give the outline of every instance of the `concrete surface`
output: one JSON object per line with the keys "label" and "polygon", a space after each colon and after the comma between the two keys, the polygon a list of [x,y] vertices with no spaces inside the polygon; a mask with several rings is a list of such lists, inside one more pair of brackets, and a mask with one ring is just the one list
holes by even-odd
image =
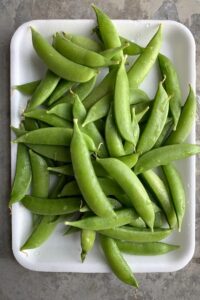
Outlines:
{"label": "concrete surface", "polygon": [[[75,0],[0,0],[0,300],[24,300],[28,299],[47,300],[80,300],[123,300],[142,299],[147,300],[156,299],[154,300],[177,299],[194,300],[199,299],[200,291],[200,200],[199,189],[200,170],[199,159],[197,163],[197,191],[196,236],[196,249],[194,257],[187,267],[178,272],[165,274],[138,274],[137,277],[140,283],[140,290],[135,290],[122,284],[112,274],[90,274],[38,273],[29,271],[21,267],[14,259],[11,250],[10,216],[7,207],[10,188],[10,174],[9,107],[9,45],[11,37],[16,28],[26,21],[33,19],[70,18],[95,18],[89,5],[93,2],[102,7],[112,18],[143,19],[171,19],[179,21],[188,26],[193,33],[197,44],[197,92],[200,93],[200,0],[142,0],[109,0],[105,1]],[[199,133],[200,129],[200,122],[198,113],[197,124],[197,139],[200,143]]]}

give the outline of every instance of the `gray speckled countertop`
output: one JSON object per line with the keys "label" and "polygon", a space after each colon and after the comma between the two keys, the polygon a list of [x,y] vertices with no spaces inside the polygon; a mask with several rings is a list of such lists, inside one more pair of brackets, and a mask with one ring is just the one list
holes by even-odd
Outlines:
{"label": "gray speckled countertop", "polygon": [[[109,0],[105,1],[77,0],[0,0],[0,300],[25,300],[29,299],[60,300],[123,300],[143,299],[148,300],[154,299],[158,300],[189,299],[194,300],[199,299],[200,291],[200,200],[199,191],[200,167],[199,160],[197,160],[196,221],[196,249],[193,259],[184,269],[174,273],[136,274],[140,284],[140,290],[135,290],[121,283],[111,274],[81,274],[59,273],[41,273],[29,271],[20,266],[13,257],[11,247],[11,239],[10,218],[7,204],[10,188],[10,164],[9,109],[9,46],[11,37],[18,26],[29,20],[36,19],[73,18],[94,18],[93,13],[89,5],[93,2],[103,8],[113,19],[169,19],[178,21],[189,27],[195,37],[197,48],[197,93],[200,95],[200,0]],[[198,111],[197,124],[197,141],[200,142],[200,116]]]}

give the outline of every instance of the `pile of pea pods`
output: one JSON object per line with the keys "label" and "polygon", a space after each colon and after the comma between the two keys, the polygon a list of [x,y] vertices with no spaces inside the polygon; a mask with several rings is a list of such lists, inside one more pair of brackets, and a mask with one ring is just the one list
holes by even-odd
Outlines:
{"label": "pile of pea pods", "polygon": [[[94,30],[97,39],[60,32],[54,33],[52,45],[35,29],[31,28],[33,46],[42,63],[46,64],[47,70],[44,79],[15,86],[16,89],[30,97],[23,114],[19,128],[11,127],[17,137],[14,142],[18,145],[16,168],[9,205],[19,202],[33,214],[33,229],[28,238],[21,247],[22,252],[42,246],[60,222],[66,224],[63,238],[80,230],[81,260],[84,261],[92,248],[98,234],[102,249],[109,265],[117,277],[127,284],[138,287],[137,281],[131,269],[124,258],[123,253],[135,255],[161,255],[178,249],[179,245],[170,245],[160,241],[168,236],[177,228],[180,232],[185,210],[185,194],[181,177],[172,162],[200,153],[200,146],[192,144],[185,143],[195,120],[196,108],[196,97],[190,85],[187,100],[182,99],[179,81],[176,71],[170,59],[160,53],[162,41],[162,24],[158,28],[146,47],[142,47],[118,35],[115,26],[106,14],[93,5],[97,20],[97,26]],[[162,75],[154,99],[150,100],[147,94],[139,87],[157,60]],[[107,73],[100,83],[96,84],[96,79],[106,67]],[[127,56],[137,56],[133,64],[127,64]],[[51,186],[49,178],[53,176],[55,180]]]}

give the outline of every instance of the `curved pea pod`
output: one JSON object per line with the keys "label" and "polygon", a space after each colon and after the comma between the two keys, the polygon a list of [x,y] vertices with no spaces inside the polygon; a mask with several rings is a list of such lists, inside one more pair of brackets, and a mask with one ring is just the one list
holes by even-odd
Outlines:
{"label": "curved pea pod", "polygon": [[176,226],[177,222],[176,214],[174,209],[172,199],[171,201],[170,193],[167,187],[161,179],[154,171],[150,170],[147,171],[142,173],[142,177],[156,196],[157,200],[162,208],[167,218],[167,220],[171,228],[173,228]]}
{"label": "curved pea pod", "polygon": [[64,146],[46,145],[28,144],[26,145],[35,152],[45,157],[52,159],[56,161],[63,162],[71,162],[71,157],[69,149]]}
{"label": "curved pea pod", "polygon": [[130,142],[126,141],[124,144],[124,149],[126,154],[132,154],[135,150],[136,146],[138,142],[140,131],[140,129],[135,112],[135,107],[131,107],[131,115],[132,119],[131,122],[133,135],[133,139],[132,142]]}
{"label": "curved pea pod", "polygon": [[15,89],[22,93],[26,95],[32,95],[38,86],[40,84],[41,80],[38,80],[30,82],[23,84],[14,86],[14,90]]}
{"label": "curved pea pod", "polygon": [[13,183],[10,197],[9,206],[10,207],[15,203],[19,201],[24,197],[27,192],[31,182],[32,176],[30,161],[28,150],[26,146],[22,144],[21,144],[19,145],[18,146],[17,155],[16,166],[15,175]]}
{"label": "curved pea pod", "polygon": [[[97,21],[99,27],[100,35],[104,44],[106,50],[107,49],[111,48],[120,47],[121,46],[121,42],[119,36],[115,27],[113,23],[109,17],[97,7],[93,4],[92,7],[94,10],[96,15]],[[122,57],[123,53],[122,50],[119,54],[114,57],[114,59],[119,59]]]}
{"label": "curved pea pod", "polygon": [[178,160],[183,159],[196,154],[200,153],[200,146],[193,144],[175,144],[177,145],[172,145],[160,147],[152,150],[144,154],[140,157],[139,158],[134,168],[135,173],[137,174],[142,173],[148,170],[156,167],[162,165],[166,165],[175,160]]}
{"label": "curved pea pod", "polygon": [[186,200],[184,188],[180,175],[176,169],[173,165],[174,164],[170,164],[162,167],[167,180],[171,194],[178,221],[178,225],[179,231],[181,231],[181,227],[185,211],[185,206]]}
{"label": "curved pea pod", "polygon": [[177,125],[176,130],[172,132],[165,143],[166,144],[177,144],[185,142],[191,130],[195,120],[197,103],[195,95],[193,90],[191,86],[190,85],[190,89],[189,94],[183,107]]}
{"label": "curved pea pod", "polygon": [[56,87],[60,79],[60,77],[48,70],[45,75],[44,79],[42,79],[40,83],[37,87],[32,96],[28,104],[28,106],[26,110],[27,111],[31,110],[45,102],[46,100],[51,94]]}
{"label": "curved pea pod", "polygon": [[164,83],[165,89],[169,96],[171,96],[170,103],[170,111],[172,115],[174,122],[173,130],[175,130],[180,116],[181,110],[181,105],[182,99],[180,86],[178,76],[174,66],[170,59],[165,56],[159,53],[158,58],[159,64],[161,72],[162,72],[163,76],[166,76],[166,79]]}
{"label": "curved pea pod", "polygon": [[105,137],[106,143],[110,156],[115,157],[123,156],[126,154],[124,150],[123,143],[120,135],[116,126],[114,118],[113,105],[111,105],[109,112],[107,116],[105,127]]}
{"label": "curved pea pod", "polygon": [[48,197],[49,187],[49,173],[47,169],[47,164],[44,158],[35,153],[31,150],[29,150],[30,159],[32,172],[32,195],[36,197],[40,197],[43,198]]}
{"label": "curved pea pod", "polygon": [[79,211],[80,208],[82,204],[82,202],[81,198],[77,197],[69,198],[60,198],[52,199],[35,197],[27,195],[22,199],[22,203],[27,209],[36,214],[43,215],[62,215],[74,212]]}
{"label": "curved pea pod", "polygon": [[166,122],[169,109],[169,100],[168,96],[163,87],[163,86],[162,82],[160,82],[155,98],[151,112],[148,120],[142,133],[137,146],[137,152],[141,154],[148,151],[148,150],[152,149],[159,137],[163,129]]}
{"label": "curved pea pod", "polygon": [[93,51],[98,52],[102,51],[102,45],[94,40],[85,36],[81,35],[75,35],[63,32],[63,36],[74,43],[86,49]]}
{"label": "curved pea pod", "polygon": [[67,221],[66,220],[65,225],[69,225],[83,229],[88,229],[97,231],[101,230],[110,229],[108,228],[118,227],[123,225],[128,224],[133,220],[137,219],[139,217],[138,216],[133,209],[122,209],[115,211],[116,216],[101,217],[95,216],[87,217],[87,218],[76,221],[71,221],[73,222]]}
{"label": "curved pea pod", "polygon": [[[82,248],[81,255],[81,259],[83,263],[89,251],[93,248],[96,236],[96,232],[92,230],[88,229],[82,229],[81,232],[81,250]],[[90,213],[88,213],[83,216],[83,218],[84,218],[90,215]]]}
{"label": "curved pea pod", "polygon": [[168,118],[159,137],[154,146],[154,148],[157,148],[162,146],[163,145],[170,134],[172,130],[173,126],[173,120],[172,118]]}
{"label": "curved pea pod", "polygon": [[113,228],[105,230],[100,230],[99,232],[104,235],[108,236],[112,238],[126,241],[137,242],[145,243],[150,242],[156,242],[161,240],[167,237],[172,233],[172,229],[167,229],[161,228],[159,229],[155,228],[153,232],[146,228],[134,228],[130,226],[123,226],[121,227]]}
{"label": "curved pea pod", "polygon": [[131,170],[134,167],[137,162],[139,155],[138,153],[134,153],[127,155],[118,157],[118,159],[128,166]]}
{"label": "curved pea pod", "polygon": [[120,251],[121,251],[128,254],[137,255],[149,256],[154,255],[162,255],[172,251],[177,250],[180,246],[170,244],[159,242],[140,243],[136,243],[124,241],[116,240],[116,243]]}
{"label": "curved pea pod", "polygon": [[37,54],[48,67],[50,70],[62,78],[63,78],[70,81],[79,82],[85,82],[89,80],[96,75],[97,75],[98,71],[75,63],[71,61],[64,57],[55,50],[37,31],[32,28],[31,27],[32,35],[32,40],[33,46]]}
{"label": "curved pea pod", "polygon": [[91,92],[84,100],[83,103],[84,105],[87,110],[93,105],[100,99],[113,90],[115,85],[115,80],[117,69],[118,68],[114,68],[113,70],[106,75],[103,79]]}
{"label": "curved pea pod", "polygon": [[78,64],[93,68],[103,67],[113,65],[119,63],[116,61],[111,61],[113,60],[107,58],[99,53],[86,49],[82,47],[63,37],[59,33],[54,36],[53,44],[54,48],[61,54],[68,59]]}
{"label": "curved pea pod", "polygon": [[134,104],[143,103],[149,102],[150,100],[147,94],[142,90],[138,88],[131,88],[129,89],[130,95],[130,104]]}
{"label": "curved pea pod", "polygon": [[109,93],[103,97],[96,102],[89,110],[85,119],[82,125],[83,127],[89,123],[93,122],[102,118],[106,116],[108,113],[110,107],[110,103],[111,103],[113,97],[111,93]]}
{"label": "curved pea pod", "polygon": [[[20,143],[34,144],[41,145],[51,145],[64,146],[68,146],[70,145],[73,133],[73,130],[69,128],[55,127],[50,127],[46,128],[43,128],[31,131],[16,139],[15,142]],[[96,151],[96,148],[93,141],[88,135],[84,134],[83,135],[90,150],[95,151]]]}
{"label": "curved pea pod", "polygon": [[128,76],[130,88],[136,88],[140,85],[147,75],[155,62],[159,53],[161,47],[162,39],[162,25],[160,25],[156,33],[146,47],[140,55],[136,60],[128,72]]}
{"label": "curved pea pod", "polygon": [[132,271],[127,263],[121,254],[119,249],[116,243],[113,239],[103,236],[100,236],[100,240],[101,244],[103,250],[108,263],[115,275],[123,282],[129,285],[136,287],[138,287],[138,284],[136,279]]}
{"label": "curved pea pod", "polygon": [[74,128],[73,135],[70,147],[71,154],[71,158],[75,177],[84,199],[92,211],[96,214],[100,216],[111,216],[109,217],[116,216],[102,189],[96,177],[95,173],[87,146],[83,137],[83,133],[80,130],[78,126],[77,120],[74,120]]}
{"label": "curved pea pod", "polygon": [[48,167],[48,169],[49,171],[65,175],[72,176],[74,175],[73,170],[73,168],[71,164],[67,164],[67,165],[55,167]]}
{"label": "curved pea pod", "polygon": [[145,189],[139,179],[129,167],[119,160],[115,158],[106,158],[104,159],[99,159],[98,161],[104,168],[116,181],[124,191],[130,199],[134,208],[135,208],[138,214],[151,229],[153,229],[155,215],[152,203]]}
{"label": "curved pea pod", "polygon": [[22,251],[30,249],[34,249],[39,247],[45,242],[55,229],[55,228],[59,222],[58,219],[55,219],[55,216],[48,216],[48,215],[43,217],[38,225],[33,231],[31,235],[23,245],[20,249],[20,251]]}
{"label": "curved pea pod", "polygon": [[61,97],[70,89],[75,85],[74,82],[72,82],[62,79],[58,84],[54,90],[51,94],[48,100],[48,106],[53,104],[55,102]]}
{"label": "curved pea pod", "polygon": [[50,117],[54,116],[55,115],[66,120],[70,122],[73,119],[72,114],[72,110],[73,104],[71,103],[65,102],[67,103],[59,103],[54,106],[48,110],[47,111],[46,113],[50,115]]}
{"label": "curved pea pod", "polygon": [[52,126],[59,127],[72,128],[72,123],[69,122],[55,115],[54,114],[50,115],[44,110],[40,109],[36,110],[33,110],[29,112],[26,112],[25,111],[24,116],[28,118],[32,118],[38,120],[39,120],[48,124]]}
{"label": "curved pea pod", "polygon": [[121,36],[120,35],[120,40],[122,45],[125,45],[126,43],[130,44],[125,48],[123,49],[123,53],[130,56],[137,55],[142,53],[144,48],[137,44],[132,41],[129,40]]}

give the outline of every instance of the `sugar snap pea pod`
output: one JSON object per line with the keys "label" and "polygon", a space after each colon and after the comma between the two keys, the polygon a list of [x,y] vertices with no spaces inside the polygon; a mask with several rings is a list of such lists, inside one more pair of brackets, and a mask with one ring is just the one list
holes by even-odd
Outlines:
{"label": "sugar snap pea pod", "polygon": [[173,165],[174,164],[170,164],[162,167],[167,180],[170,190],[173,202],[177,217],[179,231],[181,231],[181,227],[185,211],[185,204],[186,200],[184,188],[180,175],[176,169]]}
{"label": "sugar snap pea pod", "polygon": [[177,250],[180,246],[164,243],[160,242],[140,243],[136,243],[124,241],[117,240],[115,241],[120,251],[121,251],[125,253],[135,255],[142,255],[146,256],[155,255],[162,255],[172,251]]}
{"label": "sugar snap pea pod", "polygon": [[127,153],[125,153],[122,140],[115,123],[114,116],[113,105],[111,105],[109,112],[106,119],[105,130],[105,137],[106,143],[110,156],[115,157],[123,156]]}
{"label": "sugar snap pea pod", "polygon": [[115,275],[123,282],[134,287],[138,288],[138,283],[131,269],[123,257],[115,241],[112,239],[108,237],[101,235],[100,238],[101,245],[108,263]]}
{"label": "sugar snap pea pod", "polygon": [[176,214],[173,205],[170,195],[170,193],[167,187],[158,175],[152,170],[145,171],[147,172],[142,173],[142,177],[156,196],[158,202],[162,208],[167,218],[167,220],[171,228],[173,228],[176,226],[177,222]]}
{"label": "sugar snap pea pod", "polygon": [[154,146],[154,148],[157,148],[163,145],[170,134],[172,130],[173,126],[173,119],[171,118],[167,118],[166,122],[160,135]]}
{"label": "sugar snap pea pod", "polygon": [[145,102],[149,102],[150,100],[147,94],[142,90],[138,88],[131,88],[129,89],[130,95],[130,104],[136,104]]}
{"label": "sugar snap pea pod", "polygon": [[180,116],[181,110],[181,106],[182,98],[178,75],[173,64],[170,59],[165,56],[159,53],[158,58],[159,64],[161,72],[162,72],[163,76],[166,76],[166,79],[164,83],[165,88],[167,93],[171,96],[170,103],[170,111],[172,115],[174,121],[174,125],[173,130],[175,130]]}
{"label": "sugar snap pea pod", "polygon": [[166,122],[169,109],[169,100],[168,96],[163,87],[163,86],[162,82],[160,82],[155,98],[153,106],[148,120],[140,138],[137,147],[137,152],[141,154],[153,148],[163,129]]}
{"label": "sugar snap pea pod", "polygon": [[81,198],[77,197],[69,198],[60,198],[56,199],[44,198],[35,197],[28,195],[26,195],[22,200],[22,204],[28,209],[32,212],[37,214],[44,215],[63,215],[74,212],[79,211],[80,208],[82,204]]}
{"label": "sugar snap pea pod", "polygon": [[[96,146],[98,153],[99,157],[106,157],[109,155],[105,146],[105,142],[94,123],[91,123],[87,125],[83,127],[82,126],[82,131],[92,138]],[[74,119],[78,119],[79,123],[81,124],[85,118],[87,113],[85,108],[83,104],[80,100],[79,96],[76,94],[74,94],[73,114]]]}
{"label": "sugar snap pea pod", "polygon": [[49,116],[55,115],[68,121],[72,121],[73,117],[72,119],[72,103],[61,103],[57,104],[51,108],[52,109],[47,110],[47,114],[51,115]]}
{"label": "sugar snap pea pod", "polygon": [[26,146],[22,144],[21,144],[19,145],[18,146],[17,152],[16,167],[15,174],[14,178],[10,197],[9,206],[10,207],[15,203],[19,201],[24,197],[27,192],[31,182],[32,175],[30,161],[28,150]]}
{"label": "sugar snap pea pod", "polygon": [[160,25],[156,33],[143,51],[140,55],[136,60],[128,72],[128,76],[130,88],[136,88],[140,85],[147,75],[155,62],[160,50],[161,45],[162,41],[162,25]]}
{"label": "sugar snap pea pod", "polygon": [[[107,198],[111,205],[112,205],[113,209],[118,210],[116,209],[121,209],[122,207],[122,205],[117,199],[109,197]],[[90,208],[86,205],[84,207],[83,205],[80,209],[80,212],[84,213],[91,212]]]}
{"label": "sugar snap pea pod", "polygon": [[41,80],[38,80],[30,82],[23,84],[14,86],[14,90],[15,89],[22,93],[26,95],[31,95],[33,94],[35,90],[38,86],[40,84]]}
{"label": "sugar snap pea pod", "polygon": [[134,153],[132,154],[127,155],[119,157],[118,158],[118,159],[128,166],[131,170],[134,167],[137,161],[139,156],[138,153]]}
{"label": "sugar snap pea pod", "polygon": [[155,215],[152,203],[145,189],[139,179],[129,167],[119,160],[115,158],[106,158],[104,159],[98,159],[98,161],[104,168],[116,181],[128,196],[131,201],[133,206],[136,210],[139,215],[150,228],[153,229]]}
{"label": "sugar snap pea pod", "polygon": [[72,176],[74,175],[73,170],[73,168],[71,164],[67,164],[67,165],[55,167],[48,167],[48,169],[49,171],[65,175]]}
{"label": "sugar snap pea pod", "polygon": [[115,87],[114,94],[114,112],[116,124],[121,135],[125,140],[132,143],[134,138],[133,135],[131,120],[130,102],[129,95],[129,84],[127,75],[124,63],[124,60],[122,60],[119,67],[116,77]]}
{"label": "sugar snap pea pod", "polygon": [[193,90],[191,86],[190,85],[190,89],[189,94],[185,103],[183,107],[177,124],[176,131],[173,131],[167,140],[165,144],[174,144],[183,143],[187,138],[189,134],[194,123],[195,118],[196,114],[196,107],[197,103],[195,95]]}
{"label": "sugar snap pea pod", "polygon": [[[43,128],[31,131],[16,139],[15,142],[20,143],[34,144],[41,145],[48,145],[65,146],[69,146],[70,144],[73,133],[73,130],[69,128],[57,127],[50,127],[46,128]],[[84,138],[87,144],[87,145],[91,151],[96,151],[96,148],[94,143],[92,139],[87,135],[83,133]]]}
{"label": "sugar snap pea pod", "polygon": [[172,145],[160,147],[152,150],[144,154],[140,157],[139,158],[134,168],[134,172],[137,174],[142,173],[148,170],[156,167],[162,165],[166,165],[175,160],[178,160],[183,159],[196,154],[200,153],[200,147],[199,145],[191,144],[174,144],[176,145]]}
{"label": "sugar snap pea pod", "polygon": [[89,110],[85,119],[82,125],[83,126],[84,126],[89,123],[93,122],[102,118],[106,116],[108,113],[110,107],[110,103],[111,103],[113,97],[111,93],[109,93],[103,97],[96,102]]}
{"label": "sugar snap pea pod", "polygon": [[[119,36],[115,27],[113,23],[109,17],[97,7],[93,4],[92,7],[94,9],[96,16],[100,35],[104,44],[106,50],[107,49],[112,48],[119,47],[121,46],[121,42]],[[119,59],[122,57],[123,53],[122,50],[119,54],[114,57],[114,59]]]}
{"label": "sugar snap pea pod", "polygon": [[68,121],[55,115],[54,114],[50,115],[44,110],[40,109],[36,110],[34,110],[27,112],[24,113],[24,116],[28,118],[31,118],[42,121],[52,126],[59,127],[72,128],[72,123],[71,123]]}
{"label": "sugar snap pea pod", "polygon": [[71,158],[75,177],[84,199],[92,211],[99,216],[111,216],[109,217],[116,216],[102,189],[97,179],[92,163],[89,152],[82,133],[79,129],[77,119],[74,122],[74,129],[73,136],[71,142],[70,148],[71,154]]}
{"label": "sugar snap pea pod", "polygon": [[54,36],[53,44],[54,48],[62,55],[68,59],[78,64],[93,68],[97,68],[102,67],[114,65],[118,64],[118,61],[115,61],[107,58],[99,53],[89,50],[86,49],[78,45],[63,37],[59,33]]}
{"label": "sugar snap pea pod", "polygon": [[30,101],[26,110],[31,110],[45,102],[45,101],[51,94],[57,85],[60,79],[60,77],[48,70],[47,71],[45,77],[43,78],[31,97]]}
{"label": "sugar snap pea pod", "polygon": [[69,149],[64,146],[46,145],[28,144],[26,145],[35,152],[45,157],[52,159],[56,161],[63,162],[71,162],[71,158]]}
{"label": "sugar snap pea pod", "polygon": [[99,52],[102,50],[102,45],[94,40],[89,38],[85,36],[79,35],[75,35],[63,32],[63,36],[71,41],[76,44],[84,48],[92,51]]}
{"label": "sugar snap pea pod", "polygon": [[69,225],[77,227],[83,229],[88,229],[98,231],[121,226],[127,224],[128,224],[133,220],[137,219],[138,217],[134,210],[132,209],[124,208],[126,209],[122,209],[115,211],[116,216],[115,214],[114,218],[113,216],[102,217],[96,216],[87,217],[87,218],[76,221],[71,221],[73,222],[67,221],[65,223],[65,225]]}
{"label": "sugar snap pea pod", "polygon": [[102,51],[99,53],[108,59],[112,59],[115,56],[119,54],[121,51],[122,50],[123,50],[129,46],[129,45],[128,41],[127,43],[124,43],[124,45],[122,45],[119,47],[107,49],[103,51]]}
{"label": "sugar snap pea pod", "polygon": [[116,74],[117,70],[115,67],[113,70],[106,75],[100,83],[100,84],[95,87],[88,96],[84,99],[83,103],[87,110],[100,99],[114,89],[115,81]]}
{"label": "sugar snap pea pod", "polygon": [[121,36],[120,35],[120,40],[122,45],[125,45],[127,43],[129,44],[128,47],[124,48],[123,51],[124,54],[132,56],[133,55],[137,55],[142,53],[143,49],[142,47],[135,43]]}
{"label": "sugar snap pea pod", "polygon": [[70,89],[74,86],[74,82],[67,81],[63,79],[62,78],[54,90],[51,94],[48,100],[48,105],[51,105],[61,97]]}
{"label": "sugar snap pea pod", "polygon": [[71,61],[64,57],[55,50],[35,29],[31,28],[32,34],[32,40],[33,46],[35,50],[38,55],[51,71],[62,78],[70,81],[79,82],[85,82],[89,80],[97,74],[98,72],[97,70],[86,67],[75,63]]}
{"label": "sugar snap pea pod", "polygon": [[172,233],[172,229],[167,229],[161,228],[159,229],[155,228],[153,232],[146,228],[134,228],[130,226],[123,226],[119,227],[105,230],[100,230],[99,232],[104,235],[108,236],[112,238],[126,241],[139,242],[143,243],[150,242],[156,242],[161,240],[167,237]]}
{"label": "sugar snap pea pod", "polygon": [[137,145],[140,133],[140,129],[136,116],[135,111],[135,107],[131,107],[131,121],[133,136],[132,142],[126,141],[125,140],[124,147],[125,153],[128,155],[133,153],[135,151],[136,145]]}
{"label": "sugar snap pea pod", "polygon": [[44,158],[35,153],[31,150],[29,150],[30,159],[32,172],[32,195],[36,197],[40,197],[43,198],[48,197],[49,185],[49,173],[47,169],[48,166]]}
{"label": "sugar snap pea pod", "polygon": [[[81,259],[83,263],[89,251],[93,248],[96,236],[96,232],[92,230],[88,229],[82,229],[81,232],[81,249],[82,247],[81,255]],[[90,211],[83,216],[83,218],[84,218],[91,215]]]}

